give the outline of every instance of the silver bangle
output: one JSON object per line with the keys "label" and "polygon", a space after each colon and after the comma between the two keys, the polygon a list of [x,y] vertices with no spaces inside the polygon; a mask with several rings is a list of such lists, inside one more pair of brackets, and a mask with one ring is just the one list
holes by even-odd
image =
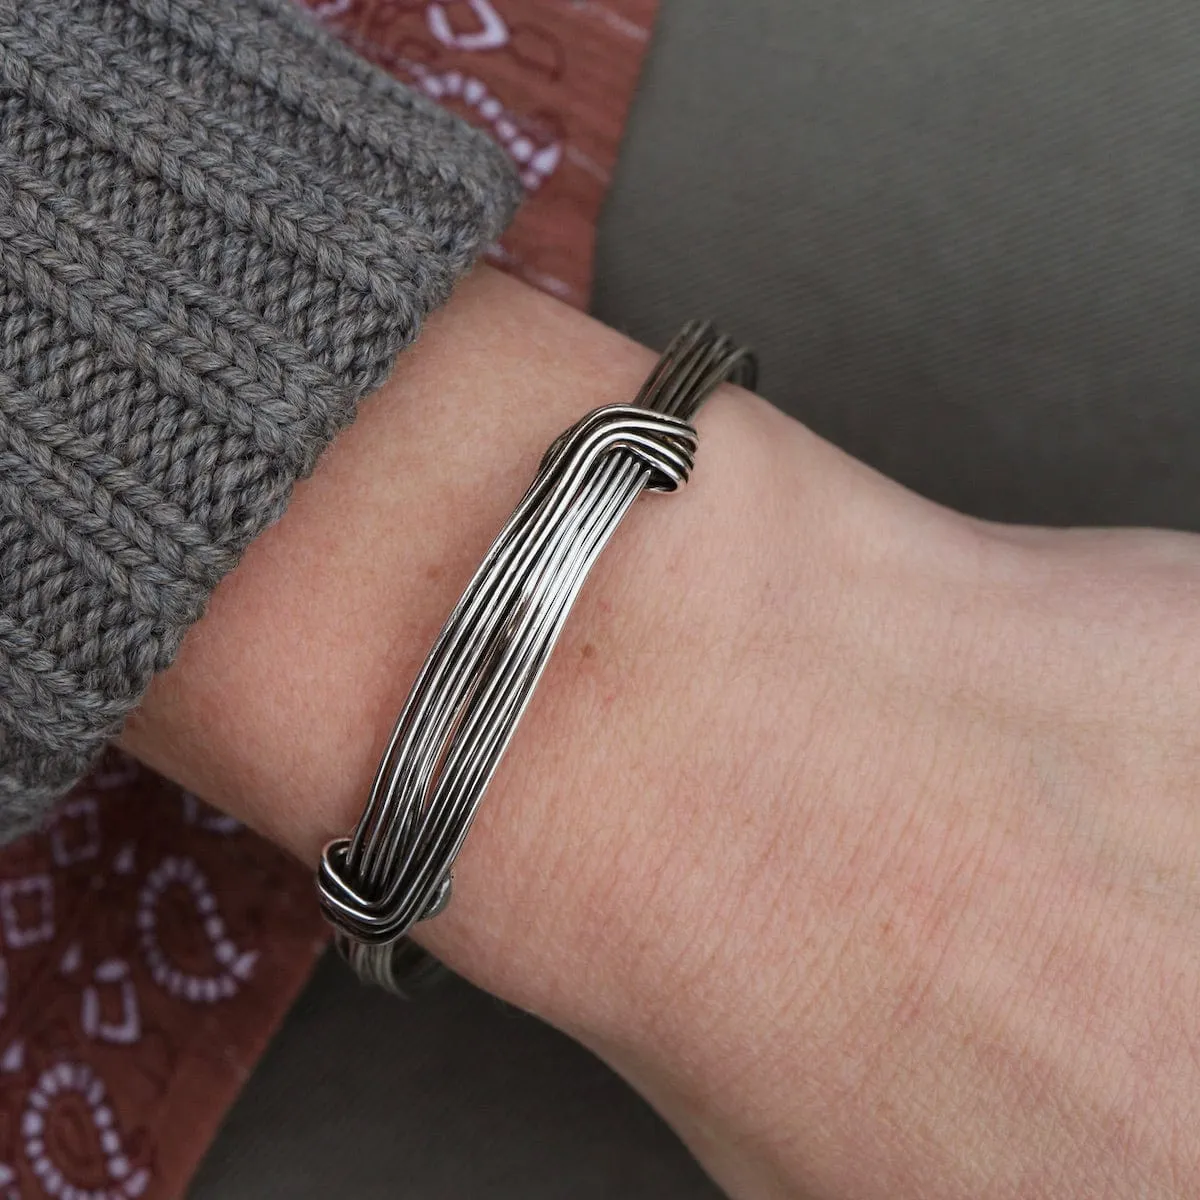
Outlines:
{"label": "silver bangle", "polygon": [[715,387],[728,380],[753,388],[757,376],[754,356],[702,323],[687,325],[664,354],[632,405],[610,405],[593,411],[561,435],[547,450],[536,478],[492,546],[442,630],[417,677],[385,750],[364,812],[351,836],[329,843],[318,868],[317,883],[323,913],[335,928],[338,948],[362,978],[405,996],[436,974],[439,965],[407,938],[413,926],[442,912],[450,898],[453,867],[485,791],[523,713],[588,572],[642,489],[672,492],[688,481],[698,438],[689,420]]}

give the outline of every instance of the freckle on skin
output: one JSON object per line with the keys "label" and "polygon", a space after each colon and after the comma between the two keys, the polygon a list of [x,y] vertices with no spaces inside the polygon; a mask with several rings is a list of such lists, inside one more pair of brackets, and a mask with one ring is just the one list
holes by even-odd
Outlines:
{"label": "freckle on skin", "polygon": [[439,581],[444,573],[444,569],[440,565],[434,564],[427,567],[425,573],[427,578],[432,582]]}
{"label": "freckle on skin", "polygon": [[596,647],[590,642],[584,644],[581,651],[581,657],[585,659],[590,659],[595,657],[596,653]]}

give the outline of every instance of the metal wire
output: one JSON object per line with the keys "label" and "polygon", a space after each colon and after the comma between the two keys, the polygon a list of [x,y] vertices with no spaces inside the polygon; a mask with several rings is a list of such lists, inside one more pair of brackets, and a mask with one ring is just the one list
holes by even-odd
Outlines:
{"label": "metal wire", "polygon": [[382,757],[364,813],[352,835],[327,845],[316,876],[322,909],[336,929],[338,947],[362,978],[405,995],[435,975],[439,965],[407,939],[412,926],[441,912],[451,897],[452,869],[488,785],[506,749],[591,567],[643,489],[671,492],[688,482],[698,439],[690,419],[715,388],[728,379],[753,389],[757,367],[752,355],[702,322],[686,326],[664,353],[633,404],[598,408],[563,433],[548,449],[535,478],[447,620],[413,686]]}

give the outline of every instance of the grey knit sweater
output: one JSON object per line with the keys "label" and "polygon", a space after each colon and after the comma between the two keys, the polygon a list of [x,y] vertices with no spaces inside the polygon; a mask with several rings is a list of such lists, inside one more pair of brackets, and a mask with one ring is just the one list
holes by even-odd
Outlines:
{"label": "grey knit sweater", "polygon": [[285,0],[0,0],[0,768],[0,841],[28,827],[81,775],[173,655],[219,579],[234,566],[248,542],[281,514],[293,486],[417,332],[422,319],[510,218],[518,192],[504,158],[486,139],[330,41]]}

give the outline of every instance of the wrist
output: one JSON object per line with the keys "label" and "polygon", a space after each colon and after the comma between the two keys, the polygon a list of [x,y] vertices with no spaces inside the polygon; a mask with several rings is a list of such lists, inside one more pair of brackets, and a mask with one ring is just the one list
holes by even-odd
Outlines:
{"label": "wrist", "polygon": [[[126,731],[125,743],[143,758],[312,863],[327,839],[350,830],[362,810],[381,748],[425,653],[490,541],[527,485],[545,448],[562,429],[594,406],[632,398],[655,359],[648,351],[504,278],[483,270],[465,286],[297,492],[285,518],[252,545]],[[695,505],[695,485],[677,497],[646,496],[629,517],[595,570],[463,852],[451,914],[420,931],[450,963],[493,990],[550,1016],[551,996],[563,1005],[561,1023],[578,1021],[564,981],[576,975],[587,936],[580,936],[612,874],[591,846],[609,832],[592,817],[621,811],[606,795],[608,766],[628,728],[611,720],[625,659],[643,653],[659,663],[676,618],[667,599],[671,561],[657,562],[662,527],[691,531],[696,524],[678,506]],[[713,471],[734,448],[741,410],[761,403],[729,389],[700,421],[731,426],[706,432],[703,471]],[[677,545],[670,555],[692,554],[696,548]]]}
{"label": "wrist", "polygon": [[[684,977],[725,939],[742,937],[764,890],[801,874],[770,845],[784,808],[793,837],[822,788],[806,758],[815,738],[843,772],[854,768],[859,747],[832,745],[823,696],[848,629],[843,610],[868,557],[890,561],[908,544],[917,562],[932,560],[959,523],[853,463],[753,396],[725,388],[696,417],[701,440],[691,484],[675,497],[647,495],[634,507],[592,573],[460,856],[452,905],[418,934],[438,955],[479,984],[596,1044],[620,1041],[639,1055],[660,1039],[656,1024],[688,994],[710,1012],[733,1000],[691,986]],[[126,731],[125,744],[151,764],[313,864],[326,841],[351,829],[361,813],[380,753],[417,670],[446,616],[557,434],[590,408],[633,397],[655,358],[648,351],[506,278],[482,270],[464,286],[296,493],[285,517],[252,545]],[[802,912],[807,883],[800,878],[792,937],[811,940],[809,956],[835,939]],[[730,810],[753,825],[730,842]],[[711,853],[727,841],[737,861]]]}

